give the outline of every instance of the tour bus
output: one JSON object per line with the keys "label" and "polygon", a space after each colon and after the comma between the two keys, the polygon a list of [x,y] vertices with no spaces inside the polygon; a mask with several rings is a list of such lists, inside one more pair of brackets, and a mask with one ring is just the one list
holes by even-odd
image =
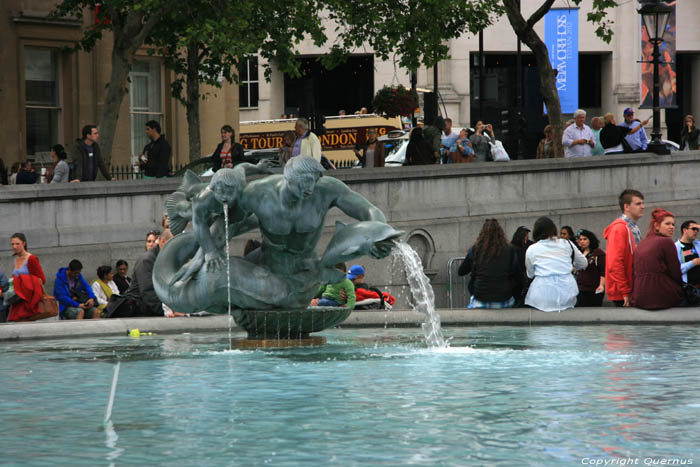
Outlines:
{"label": "tour bus", "polygon": [[[386,118],[373,114],[363,114],[361,115],[334,116],[326,117],[325,127],[327,132],[319,137],[323,153],[330,161],[344,163],[357,161],[353,151],[354,147],[363,147],[366,141],[367,129],[376,127],[379,137],[391,131],[403,129],[400,117]],[[283,134],[287,131],[294,131],[294,126],[296,119],[275,119],[277,120],[244,121],[240,122],[240,143],[245,150],[262,150],[282,147]]]}

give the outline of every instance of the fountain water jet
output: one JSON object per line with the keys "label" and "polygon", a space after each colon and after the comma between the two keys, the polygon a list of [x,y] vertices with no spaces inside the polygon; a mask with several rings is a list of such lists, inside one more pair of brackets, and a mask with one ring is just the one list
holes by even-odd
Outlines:
{"label": "fountain water jet", "polygon": [[423,266],[420,258],[413,248],[405,242],[396,242],[396,249],[393,250],[392,255],[399,258],[403,262],[407,279],[415,302],[411,304],[413,309],[426,315],[426,319],[422,326],[426,340],[426,344],[430,347],[445,348],[448,344],[443,335],[441,328],[440,318],[435,309],[435,303],[434,292],[429,279],[423,272]]}

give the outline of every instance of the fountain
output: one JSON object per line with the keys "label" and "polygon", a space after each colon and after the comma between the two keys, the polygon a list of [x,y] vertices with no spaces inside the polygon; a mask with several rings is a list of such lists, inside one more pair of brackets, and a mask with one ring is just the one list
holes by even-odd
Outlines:
{"label": "fountain", "polygon": [[[363,197],[335,178],[322,177],[324,168],[314,158],[301,156],[292,159],[285,166],[283,175],[272,175],[247,183],[245,175],[270,172],[264,162],[257,165],[243,163],[232,169],[219,169],[207,184],[188,171],[182,184],[166,201],[166,210],[174,237],[161,251],[154,266],[153,282],[155,290],[162,302],[175,310],[186,313],[204,310],[215,313],[231,313],[237,324],[248,332],[248,338],[265,347],[260,341],[296,341],[310,339],[309,334],[338,325],[348,317],[352,310],[340,307],[308,307],[320,284],[340,282],[345,273],[333,268],[335,264],[367,255],[379,259],[389,255],[402,233],[388,225],[382,212]],[[333,206],[360,222],[348,225],[338,222],[335,233],[323,255],[319,257],[316,247],[321,235],[326,214]],[[258,228],[263,238],[262,246],[245,257],[229,256],[227,249],[229,239]],[[184,232],[189,221],[192,225],[192,232]],[[308,342],[314,344],[321,342],[317,339]]]}

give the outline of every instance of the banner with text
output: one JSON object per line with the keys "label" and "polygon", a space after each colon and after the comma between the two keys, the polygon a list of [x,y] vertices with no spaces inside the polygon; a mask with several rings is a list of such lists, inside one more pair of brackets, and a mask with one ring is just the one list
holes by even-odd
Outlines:
{"label": "banner with text", "polygon": [[561,106],[562,113],[567,114],[573,113],[578,107],[578,9],[551,9],[545,16],[545,43],[548,49],[550,61],[557,74],[555,79]]}

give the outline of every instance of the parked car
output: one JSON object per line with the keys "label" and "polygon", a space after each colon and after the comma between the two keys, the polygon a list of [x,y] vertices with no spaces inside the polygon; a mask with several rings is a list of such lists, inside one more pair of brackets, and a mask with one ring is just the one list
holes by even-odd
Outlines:
{"label": "parked car", "polygon": [[406,154],[406,149],[408,145],[410,133],[409,131],[397,130],[393,130],[384,135],[380,136],[378,139],[379,142],[384,144],[385,150],[385,167],[396,167],[404,165]]}

